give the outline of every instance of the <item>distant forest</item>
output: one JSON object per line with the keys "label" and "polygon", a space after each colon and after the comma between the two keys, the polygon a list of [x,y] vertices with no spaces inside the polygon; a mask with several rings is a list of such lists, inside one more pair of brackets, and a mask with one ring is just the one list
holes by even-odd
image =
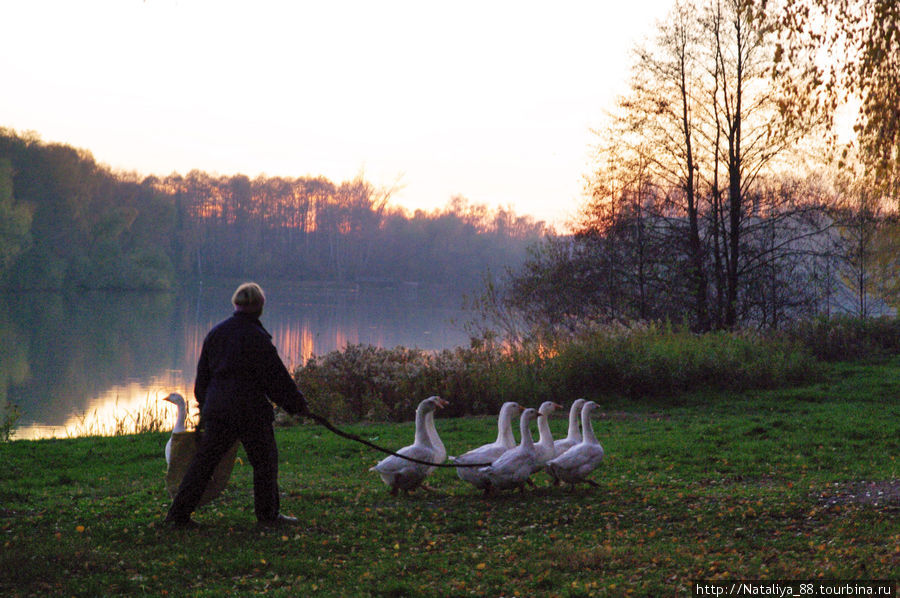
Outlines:
{"label": "distant forest", "polygon": [[103,289],[168,290],[183,282],[216,277],[271,278],[288,280],[378,283],[414,282],[443,284],[467,291],[479,286],[486,272],[518,267],[527,257],[528,248],[546,233],[544,223],[503,208],[493,210],[460,197],[450,198],[444,209],[411,213],[390,203],[390,190],[378,189],[361,177],[337,184],[323,177],[218,176],[197,171],[160,177],[117,172],[97,163],[88,151],[0,128],[0,283],[4,288],[24,290]]}

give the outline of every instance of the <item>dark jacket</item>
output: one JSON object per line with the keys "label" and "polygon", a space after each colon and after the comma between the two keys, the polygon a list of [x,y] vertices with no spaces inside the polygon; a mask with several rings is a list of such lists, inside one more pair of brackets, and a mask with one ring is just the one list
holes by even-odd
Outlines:
{"label": "dark jacket", "polygon": [[273,421],[274,413],[270,400],[293,415],[306,410],[306,401],[279,357],[270,335],[261,324],[257,316],[242,312],[235,312],[233,316],[216,325],[205,338],[198,364],[194,392],[204,419],[253,420]]}

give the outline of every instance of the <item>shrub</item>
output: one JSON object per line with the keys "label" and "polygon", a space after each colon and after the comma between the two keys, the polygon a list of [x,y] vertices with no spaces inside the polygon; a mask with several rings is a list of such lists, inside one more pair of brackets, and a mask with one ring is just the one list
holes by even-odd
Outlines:
{"label": "shrub", "polygon": [[716,332],[703,335],[656,326],[648,326],[629,331],[593,333],[588,337],[575,340],[563,346],[558,354],[547,366],[552,385],[565,388],[567,396],[610,394],[630,397],[675,395],[692,390],[741,390],[772,387],[813,378],[820,370],[812,357],[782,340],[762,338],[751,334]]}
{"label": "shrub", "polygon": [[846,317],[832,317],[799,322],[785,332],[786,338],[804,348],[818,358],[827,361],[849,361],[862,359],[881,358],[900,353],[900,320],[892,317],[868,318]]}
{"label": "shrub", "polygon": [[309,359],[305,365],[295,371],[295,380],[308,396],[313,412],[340,420],[386,419],[392,421],[411,420],[419,401],[431,395],[438,395],[449,400],[448,415],[493,412],[502,401],[497,393],[497,362],[500,356],[493,347],[478,346],[433,352],[399,347],[388,349],[365,345],[349,345],[345,349]]}
{"label": "shrub", "polygon": [[12,432],[21,416],[21,412],[17,405],[13,403],[6,402],[0,411],[0,442],[5,442],[10,439]]}
{"label": "shrub", "polygon": [[338,419],[385,419],[395,421],[412,419],[418,401],[436,393],[451,402],[446,415],[495,413],[505,400],[534,406],[549,398],[562,403],[578,396],[673,397],[692,390],[743,390],[774,387],[811,380],[821,373],[821,367],[810,354],[783,338],[769,338],[749,333],[714,333],[700,335],[656,325],[594,330],[579,336],[540,343],[531,341],[512,347],[502,347],[488,339],[474,339],[470,347],[433,352],[398,347],[391,350],[356,344],[309,361],[294,373],[297,381],[310,398],[314,412]]}

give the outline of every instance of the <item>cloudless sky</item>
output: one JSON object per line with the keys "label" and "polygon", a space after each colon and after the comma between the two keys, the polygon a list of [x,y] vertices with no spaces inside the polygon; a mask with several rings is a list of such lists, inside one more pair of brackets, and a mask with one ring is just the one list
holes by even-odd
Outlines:
{"label": "cloudless sky", "polygon": [[118,170],[160,175],[199,169],[210,173],[282,176],[323,175],[337,183],[360,174],[378,187],[401,186],[392,199],[403,207],[433,209],[459,194],[478,204],[511,206],[517,212],[561,225],[579,206],[593,138],[589,128],[602,125],[604,112],[625,89],[633,44],[654,33],[657,20],[664,18],[672,0],[433,1],[429,0],[0,0],[0,82],[0,126],[37,133],[45,142],[61,142],[90,151],[98,161]]}

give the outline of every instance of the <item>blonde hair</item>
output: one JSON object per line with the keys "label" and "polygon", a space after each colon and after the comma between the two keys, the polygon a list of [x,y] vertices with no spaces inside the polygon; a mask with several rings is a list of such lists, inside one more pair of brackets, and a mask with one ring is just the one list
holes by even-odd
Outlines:
{"label": "blonde hair", "polygon": [[232,303],[239,311],[252,312],[260,312],[264,306],[265,300],[265,296],[260,286],[253,282],[249,282],[240,285],[233,294],[232,299]]}

